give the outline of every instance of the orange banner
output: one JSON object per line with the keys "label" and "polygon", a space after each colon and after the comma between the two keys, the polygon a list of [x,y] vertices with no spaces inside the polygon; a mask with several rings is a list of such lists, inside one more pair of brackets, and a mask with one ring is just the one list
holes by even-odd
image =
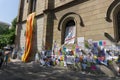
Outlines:
{"label": "orange banner", "polygon": [[29,14],[27,19],[26,26],[26,36],[25,49],[24,54],[22,56],[22,60],[23,62],[27,62],[29,60],[31,47],[32,39],[33,28],[34,26],[33,27],[34,21],[35,13],[30,13],[32,14]]}

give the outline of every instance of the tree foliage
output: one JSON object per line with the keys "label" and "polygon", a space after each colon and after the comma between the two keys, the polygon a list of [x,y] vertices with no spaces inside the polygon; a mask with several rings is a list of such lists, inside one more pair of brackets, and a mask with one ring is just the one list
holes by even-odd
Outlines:
{"label": "tree foliage", "polygon": [[[14,44],[15,37],[15,33],[16,29],[15,31],[16,27],[17,19],[16,17],[12,22],[11,28],[9,29],[10,28],[6,29],[8,28],[3,29],[4,31],[0,33],[0,48],[2,48],[7,45],[9,44],[10,45]],[[1,29],[1,28],[0,27],[0,29]]]}
{"label": "tree foliage", "polygon": [[0,24],[0,35],[5,34],[8,30],[9,29],[8,25]]}

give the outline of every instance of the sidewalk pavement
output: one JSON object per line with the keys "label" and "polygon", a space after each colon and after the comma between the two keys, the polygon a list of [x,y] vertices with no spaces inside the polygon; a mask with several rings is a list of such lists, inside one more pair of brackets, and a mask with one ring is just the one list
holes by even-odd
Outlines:
{"label": "sidewalk pavement", "polygon": [[12,63],[17,62],[23,62],[19,59],[14,59],[10,58],[10,62],[14,62]]}
{"label": "sidewalk pavement", "polygon": [[3,67],[0,71],[0,80],[120,80],[120,78],[110,78],[106,76],[100,75],[84,74],[78,71],[73,71],[67,70],[63,68],[57,67],[58,66],[54,67],[45,67],[39,65],[41,64],[37,63],[33,62],[35,61],[28,63],[22,63],[22,61],[18,59],[11,59],[11,62],[7,64],[9,65],[5,67]]}

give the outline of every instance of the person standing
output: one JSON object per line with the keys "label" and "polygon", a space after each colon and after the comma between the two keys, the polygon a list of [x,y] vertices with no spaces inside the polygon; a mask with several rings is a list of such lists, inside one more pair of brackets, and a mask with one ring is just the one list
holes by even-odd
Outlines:
{"label": "person standing", "polygon": [[4,53],[4,57],[5,55],[4,60],[4,65],[6,65],[6,67],[9,59],[10,50],[8,49],[6,49]]}

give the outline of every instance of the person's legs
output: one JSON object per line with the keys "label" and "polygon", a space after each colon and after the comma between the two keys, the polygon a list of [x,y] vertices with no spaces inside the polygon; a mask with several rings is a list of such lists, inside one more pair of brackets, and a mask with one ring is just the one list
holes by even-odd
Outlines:
{"label": "person's legs", "polygon": [[4,65],[7,66],[8,58],[8,56],[5,56]]}

